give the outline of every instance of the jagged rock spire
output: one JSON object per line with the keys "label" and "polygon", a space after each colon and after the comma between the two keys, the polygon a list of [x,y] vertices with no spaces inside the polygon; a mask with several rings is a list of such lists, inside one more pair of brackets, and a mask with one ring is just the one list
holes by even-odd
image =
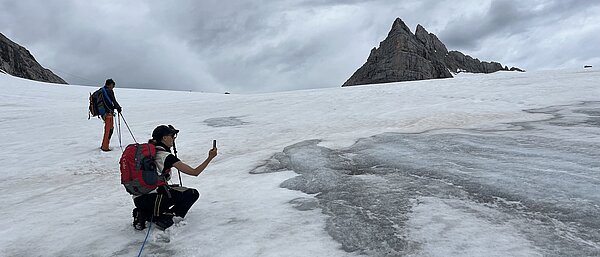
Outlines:
{"label": "jagged rock spire", "polygon": [[489,73],[504,69],[501,64],[494,62],[481,62],[457,51],[448,51],[446,47],[433,33],[429,33],[424,27],[418,24],[414,35],[408,27],[400,18],[396,18],[386,39],[380,43],[379,48],[373,48],[365,64],[361,67],[342,85],[346,86],[381,83],[441,78],[452,78],[450,71],[455,72],[465,71],[477,73]]}
{"label": "jagged rock spire", "polygon": [[389,35],[393,33],[407,33],[412,35],[412,33],[409,28],[400,18],[396,18],[388,35]]}

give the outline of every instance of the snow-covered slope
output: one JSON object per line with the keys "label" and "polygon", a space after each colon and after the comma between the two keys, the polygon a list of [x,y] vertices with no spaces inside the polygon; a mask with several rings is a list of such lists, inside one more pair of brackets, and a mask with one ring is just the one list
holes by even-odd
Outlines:
{"label": "snow-covered slope", "polygon": [[[249,174],[286,147],[306,140],[319,139],[319,146],[331,149],[348,149],[358,140],[387,132],[416,133],[441,129],[464,129],[497,130],[513,123],[547,119],[551,114],[523,110],[600,101],[600,72],[596,70],[570,70],[520,73],[502,72],[486,75],[466,74],[450,79],[250,95],[230,95],[115,88],[125,118],[138,141],[147,141],[154,127],[160,124],[172,124],[182,131],[177,139],[178,155],[184,161],[195,166],[205,158],[214,138],[218,141],[219,155],[204,173],[195,178],[182,175],[184,186],[197,188],[202,195],[185,220],[165,232],[153,231],[144,250],[145,256],[353,256],[361,253],[382,254],[378,249],[350,249],[326,224],[331,215],[317,207],[301,212],[289,201],[316,197],[298,191],[281,188],[281,183],[298,175],[291,168],[262,174]],[[119,183],[118,159],[121,154],[117,132],[111,143],[114,151],[106,153],[99,150],[103,127],[101,120],[87,118],[87,96],[96,88],[40,83],[0,74],[0,131],[6,141],[0,152],[4,167],[0,173],[3,182],[0,186],[0,256],[134,256],[140,249],[146,232],[134,231],[131,225],[132,200]],[[398,253],[416,256],[446,256],[450,255],[505,256],[545,255],[554,252],[506,222],[484,221],[476,213],[448,210],[454,201],[428,197],[414,201],[407,223],[396,228],[398,238],[410,243]],[[585,238],[588,247],[581,255],[597,252],[600,244],[598,235],[575,233],[564,236]],[[600,197],[596,190],[581,205],[599,213]],[[435,212],[446,214],[447,235],[438,227],[424,226],[436,221]],[[596,186],[600,182],[599,167],[586,167],[591,173],[587,179]],[[123,146],[133,142],[125,124],[121,122]],[[600,145],[598,138],[579,136],[575,139]],[[501,247],[493,243],[499,239],[515,247]],[[476,241],[470,238],[467,234],[479,235]],[[385,150],[402,152],[402,147]],[[567,227],[586,225],[565,223]],[[419,159],[419,152],[412,158]],[[497,236],[485,232],[493,231]]]}

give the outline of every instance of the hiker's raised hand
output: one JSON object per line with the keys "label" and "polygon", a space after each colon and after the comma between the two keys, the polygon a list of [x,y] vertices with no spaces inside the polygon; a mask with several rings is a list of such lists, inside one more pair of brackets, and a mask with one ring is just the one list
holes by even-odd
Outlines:
{"label": "hiker's raised hand", "polygon": [[217,156],[217,149],[216,147],[211,149],[210,148],[208,155],[210,159],[212,159]]}

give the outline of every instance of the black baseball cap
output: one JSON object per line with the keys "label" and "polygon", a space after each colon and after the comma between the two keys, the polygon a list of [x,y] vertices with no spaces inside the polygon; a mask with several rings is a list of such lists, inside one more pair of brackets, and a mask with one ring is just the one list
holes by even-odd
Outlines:
{"label": "black baseball cap", "polygon": [[154,129],[152,133],[152,138],[158,141],[160,141],[161,140],[163,136],[174,135],[175,135],[180,131],[176,129],[171,125],[160,125]]}

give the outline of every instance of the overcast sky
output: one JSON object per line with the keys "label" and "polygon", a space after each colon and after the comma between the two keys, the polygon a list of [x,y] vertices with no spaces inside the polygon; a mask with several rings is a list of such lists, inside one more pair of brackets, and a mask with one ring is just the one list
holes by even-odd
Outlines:
{"label": "overcast sky", "polygon": [[117,87],[133,87],[213,92],[252,93],[341,86],[365,61],[371,49],[385,39],[395,18],[400,17],[414,31],[418,23],[437,36],[450,50],[458,50],[481,60],[492,61],[529,70],[581,68],[585,65],[600,66],[600,1],[592,0],[500,0],[444,1],[422,0],[337,0],[327,1],[311,0],[247,1],[243,0],[129,1],[37,0],[0,0],[0,32],[29,50],[41,64],[72,84],[95,85],[110,77],[117,81]]}

